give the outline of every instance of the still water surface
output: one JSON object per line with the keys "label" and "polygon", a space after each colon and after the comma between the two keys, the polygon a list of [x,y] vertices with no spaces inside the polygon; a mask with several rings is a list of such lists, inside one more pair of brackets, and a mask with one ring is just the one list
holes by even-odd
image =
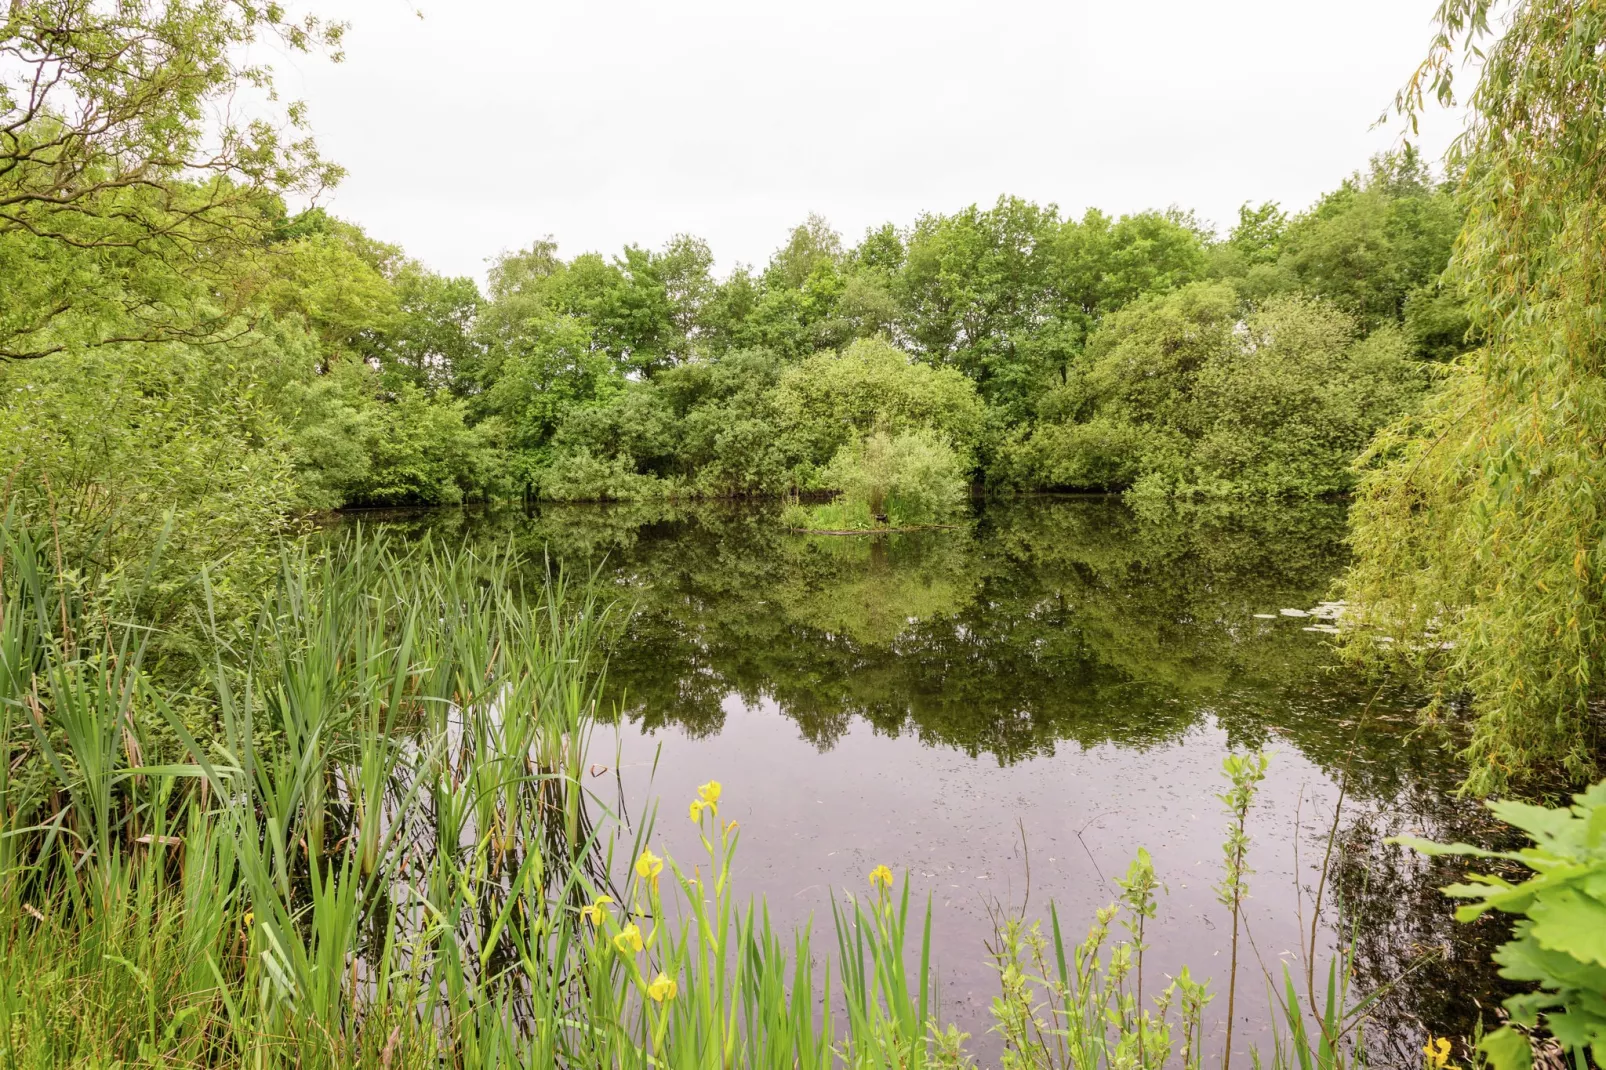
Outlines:
{"label": "still water surface", "polygon": [[593,570],[633,610],[611,654],[607,695],[615,726],[598,732],[597,760],[616,767],[632,815],[664,801],[655,842],[690,862],[699,850],[683,809],[701,781],[723,781],[722,816],[741,821],[740,886],[767,900],[776,923],[829,925],[831,894],[863,893],[868,870],[885,863],[935,901],[934,939],[943,1013],[974,1035],[973,1051],[995,1053],[986,1010],[997,986],[985,946],[1000,906],[1043,917],[1052,898],[1074,940],[1139,847],[1148,848],[1167,890],[1151,928],[1151,968],[1173,974],[1183,963],[1214,980],[1213,1029],[1223,1027],[1230,918],[1216,900],[1223,830],[1221,760],[1232,749],[1265,748],[1273,758],[1254,813],[1249,938],[1241,957],[1238,1037],[1268,1049],[1265,978],[1300,963],[1341,784],[1345,787],[1317,940],[1322,967],[1338,930],[1357,934],[1357,992],[1389,986],[1367,1044],[1378,1064],[1420,1066],[1422,1033],[1468,1033],[1476,1001],[1499,998],[1487,955],[1502,936],[1498,923],[1458,927],[1435,890],[1456,874],[1382,843],[1402,830],[1479,842],[1495,834],[1478,808],[1454,798],[1457,764],[1443,741],[1414,731],[1415,696],[1340,667],[1315,619],[1282,615],[1324,600],[1345,560],[1342,505],[1140,514],[1111,498],[1043,498],[980,506],[961,528],[878,538],[789,535],[768,505],[543,508],[535,513],[440,512],[383,519],[394,530],[456,540],[511,540],[572,570]]}

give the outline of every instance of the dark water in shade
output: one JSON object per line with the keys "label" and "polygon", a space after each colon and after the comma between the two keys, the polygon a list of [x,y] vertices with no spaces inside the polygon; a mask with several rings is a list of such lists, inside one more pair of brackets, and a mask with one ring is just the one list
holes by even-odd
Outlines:
{"label": "dark water in shade", "polygon": [[1452,796],[1461,773],[1447,743],[1414,731],[1414,696],[1339,667],[1316,620],[1279,615],[1324,600],[1345,560],[1342,504],[1216,512],[1187,509],[1140,514],[1109,498],[1037,499],[981,505],[962,528],[877,538],[810,537],[785,533],[772,506],[546,507],[535,513],[442,512],[368,518],[396,531],[459,540],[510,540],[573,569],[594,569],[634,610],[611,655],[608,696],[618,724],[597,731],[597,760],[617,765],[632,813],[662,799],[656,845],[691,864],[699,850],[684,808],[704,780],[723,781],[722,816],[740,820],[739,888],[766,898],[778,926],[814,919],[821,949],[831,947],[829,895],[865,892],[867,871],[884,863],[934,899],[935,960],[945,1016],[973,1034],[972,1051],[995,1055],[987,1011],[997,980],[987,955],[991,906],[1012,905],[1042,917],[1053,898],[1071,941],[1079,938],[1139,846],[1148,848],[1167,891],[1149,928],[1151,992],[1183,963],[1219,993],[1208,1014],[1220,1050],[1231,918],[1215,900],[1223,832],[1221,759],[1232,749],[1266,748],[1273,760],[1251,820],[1253,875],[1240,977],[1238,1038],[1269,1050],[1266,974],[1299,967],[1341,783],[1348,786],[1333,845],[1317,940],[1321,977],[1338,931],[1357,938],[1356,993],[1388,987],[1365,1040],[1375,1064],[1420,1067],[1424,1031],[1461,1036],[1501,994],[1487,956],[1504,935],[1498,921],[1458,926],[1435,889],[1458,876],[1456,863],[1428,862],[1382,842],[1399,831],[1484,842],[1496,835],[1480,808]]}

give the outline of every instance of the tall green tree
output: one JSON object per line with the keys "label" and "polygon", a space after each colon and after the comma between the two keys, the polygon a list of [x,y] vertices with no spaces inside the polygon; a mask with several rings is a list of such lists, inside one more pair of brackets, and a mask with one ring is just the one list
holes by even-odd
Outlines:
{"label": "tall green tree", "polygon": [[1366,328],[1403,321],[1412,294],[1434,284],[1445,268],[1463,216],[1450,191],[1436,182],[1418,153],[1409,148],[1400,153],[1375,158],[1368,173],[1347,179],[1338,189],[1323,196],[1313,208],[1290,222],[1281,239],[1281,263],[1305,290],[1330,299],[1359,318]]}
{"label": "tall green tree", "polygon": [[1012,399],[1030,386],[1022,380],[1036,369],[1021,368],[1021,347],[1051,313],[1054,266],[1048,251],[1060,226],[1056,210],[1014,198],[1002,198],[987,211],[973,205],[951,216],[924,216],[911,232],[899,287],[904,312],[901,325],[918,353],[935,365],[955,368],[976,382],[989,399]]}
{"label": "tall green tree", "polygon": [[897,286],[903,314],[899,326],[914,351],[933,363],[955,367],[976,382],[984,397],[1013,423],[1028,419],[1035,399],[1067,374],[1094,326],[1107,314],[1142,294],[1167,290],[1201,276],[1205,268],[1203,234],[1185,218],[1161,213],[1143,213],[1116,219],[1091,211],[1079,221],[1061,221],[1056,210],[1007,196],[985,211],[973,206],[951,216],[924,216],[913,228]]}
{"label": "tall green tree", "polygon": [[475,334],[483,300],[475,280],[464,277],[449,278],[432,273],[415,262],[407,262],[392,280],[397,302],[396,316],[385,340],[383,359],[388,377],[398,383],[407,383],[432,392],[447,390],[462,394],[471,386],[469,377],[480,359],[480,343]]}

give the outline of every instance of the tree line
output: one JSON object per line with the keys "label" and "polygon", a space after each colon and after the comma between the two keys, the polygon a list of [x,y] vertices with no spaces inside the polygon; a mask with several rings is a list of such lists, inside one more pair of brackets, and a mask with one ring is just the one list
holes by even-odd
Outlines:
{"label": "tree line", "polygon": [[[291,511],[509,498],[585,499],[770,495],[820,488],[835,452],[880,426],[939,435],[971,481],[998,490],[1145,488],[1162,493],[1309,496],[1348,489],[1351,462],[1374,432],[1409,406],[1430,379],[1428,368],[1464,346],[1466,313],[1438,282],[1461,218],[1452,196],[1414,154],[1377,160],[1302,213],[1247,206],[1224,237],[1179,211],[1072,217],[1016,197],[871,230],[851,247],[818,216],[798,225],[765,265],[716,277],[709,245],[684,234],[662,246],[563,257],[549,239],[493,259],[486,284],[434,274],[402,251],[317,208],[291,216],[273,196],[232,207],[250,220],[203,272],[162,267],[160,285],[115,269],[96,272],[93,298],[49,322],[49,294],[10,312],[12,354],[30,347],[40,358],[7,365],[0,453],[36,480],[69,483],[88,474],[172,493],[205,470],[203,494],[222,492],[208,446],[228,452],[230,490]],[[0,257],[41,257],[64,277],[83,272],[83,251],[19,230],[0,235]],[[187,462],[171,452],[175,441],[202,454]]]}

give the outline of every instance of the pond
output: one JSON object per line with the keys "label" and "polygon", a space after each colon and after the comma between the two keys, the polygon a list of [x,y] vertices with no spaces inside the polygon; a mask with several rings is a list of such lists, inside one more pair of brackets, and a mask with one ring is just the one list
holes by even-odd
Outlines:
{"label": "pond", "polygon": [[1339,931],[1355,937],[1355,993],[1384,992],[1366,1041],[1377,1064],[1420,1066],[1423,1033],[1466,1035],[1478,1010],[1501,996],[1488,954],[1505,935],[1498,920],[1458,926],[1436,888],[1455,878],[1455,863],[1430,863],[1382,841],[1399,831],[1485,842],[1497,834],[1480,808],[1453,795],[1461,774],[1450,744],[1417,728],[1418,695],[1340,666],[1320,616],[1302,616],[1326,599],[1345,560],[1343,504],[1325,503],[1226,511],[1186,508],[1139,512],[1110,497],[1030,498],[979,505],[959,528],[879,537],[790,535],[767,503],[544,508],[528,513],[453,511],[360,517],[406,535],[510,541],[571,571],[592,571],[632,610],[610,655],[607,730],[598,730],[594,758],[635,819],[663,800],[654,843],[689,861],[699,850],[684,809],[703,780],[723,782],[722,816],[741,822],[738,874],[743,890],[765,898],[778,927],[814,922],[829,940],[831,895],[863,894],[869,869],[884,863],[933,901],[934,960],[944,1016],[972,1034],[971,1051],[996,1055],[987,1012],[998,982],[986,949],[1000,908],[1045,918],[1052,899],[1073,941],[1116,892],[1115,881],[1141,846],[1150,851],[1166,891],[1148,931],[1153,975],[1188,965],[1218,992],[1207,1016],[1221,1044],[1231,917],[1217,900],[1224,830],[1222,760],[1232,750],[1265,748],[1272,762],[1250,820],[1252,873],[1234,1047],[1270,1049],[1267,977],[1281,986],[1285,963],[1302,981],[1315,913],[1318,987]]}

